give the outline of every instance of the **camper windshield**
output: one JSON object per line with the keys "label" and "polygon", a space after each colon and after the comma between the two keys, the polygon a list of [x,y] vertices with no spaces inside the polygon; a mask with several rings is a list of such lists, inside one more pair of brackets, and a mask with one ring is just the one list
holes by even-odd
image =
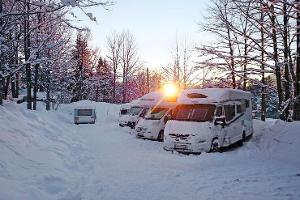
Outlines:
{"label": "camper windshield", "polygon": [[173,115],[172,119],[182,121],[199,121],[197,122],[212,121],[213,119],[214,112],[215,108],[215,105],[207,104],[197,104],[195,105],[181,105],[177,106],[173,113]]}
{"label": "camper windshield", "polygon": [[145,119],[152,120],[158,120],[162,118],[168,110],[168,108],[155,108],[150,111],[152,112],[148,112],[145,116]]}
{"label": "camper windshield", "polygon": [[121,115],[126,115],[128,111],[128,109],[121,109],[120,112]]}
{"label": "camper windshield", "polygon": [[129,114],[134,115],[138,115],[141,111],[143,108],[141,107],[131,107],[129,111]]}

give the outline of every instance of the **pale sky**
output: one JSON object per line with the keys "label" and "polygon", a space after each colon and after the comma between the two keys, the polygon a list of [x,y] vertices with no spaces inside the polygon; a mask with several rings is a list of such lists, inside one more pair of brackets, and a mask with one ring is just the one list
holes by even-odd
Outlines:
{"label": "pale sky", "polygon": [[176,38],[180,41],[185,39],[192,45],[204,42],[211,39],[208,35],[199,31],[198,23],[203,20],[203,17],[209,4],[209,0],[143,0],[115,0],[115,4],[106,11],[100,7],[94,8],[87,11],[92,13],[97,19],[97,23],[92,22],[85,16],[76,12],[79,18],[84,20],[79,24],[91,28],[92,38],[91,44],[100,48],[102,55],[105,55],[106,43],[106,37],[113,32],[122,32],[123,30],[131,32],[135,37],[141,60],[144,61],[146,66],[152,68],[157,68],[166,65],[172,61],[171,50],[175,46]]}

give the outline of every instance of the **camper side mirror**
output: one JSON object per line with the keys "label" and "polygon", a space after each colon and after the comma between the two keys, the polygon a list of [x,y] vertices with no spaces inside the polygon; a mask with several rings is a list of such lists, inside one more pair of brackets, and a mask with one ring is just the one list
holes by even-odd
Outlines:
{"label": "camper side mirror", "polygon": [[219,116],[221,117],[216,117],[214,123],[216,125],[221,125],[224,129],[225,123],[225,117],[223,116]]}
{"label": "camper side mirror", "polygon": [[166,124],[167,122],[167,121],[171,119],[171,113],[169,113],[165,116],[164,121]]}

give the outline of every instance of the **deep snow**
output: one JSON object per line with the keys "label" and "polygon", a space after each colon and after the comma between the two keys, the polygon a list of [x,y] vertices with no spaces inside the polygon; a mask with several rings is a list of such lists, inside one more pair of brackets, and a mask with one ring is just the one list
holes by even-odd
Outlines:
{"label": "deep snow", "polygon": [[[223,153],[206,153],[199,155],[184,155],[176,153],[167,152],[162,149],[162,143],[147,140],[137,139],[129,128],[122,128],[118,126],[117,118],[120,106],[86,101],[65,105],[61,105],[57,111],[44,112],[44,105],[39,105],[38,111],[27,111],[24,106],[9,102],[0,108],[0,200],[28,200],[42,199],[89,200],[128,199],[132,200],[145,199],[185,199],[229,199],[264,200],[268,199],[289,200],[295,200],[300,199],[300,138],[299,134],[300,122],[285,123],[279,120],[270,120],[263,122],[256,120],[254,124],[255,136],[242,147],[232,148]],[[97,109],[97,121],[95,125],[73,125],[73,107],[92,104]]]}

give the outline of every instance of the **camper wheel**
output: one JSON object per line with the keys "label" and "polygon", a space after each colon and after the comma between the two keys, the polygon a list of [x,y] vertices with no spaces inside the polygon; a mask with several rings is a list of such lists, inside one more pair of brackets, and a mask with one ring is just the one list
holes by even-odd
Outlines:
{"label": "camper wheel", "polygon": [[215,138],[212,140],[211,149],[210,151],[213,152],[219,152],[220,151],[218,138]]}
{"label": "camper wheel", "polygon": [[246,140],[246,135],[244,130],[242,134],[242,139],[237,142],[237,143],[239,146],[243,146],[243,144]]}
{"label": "camper wheel", "polygon": [[245,131],[243,131],[242,138],[243,143],[246,142],[246,135]]}
{"label": "camper wheel", "polygon": [[164,132],[165,131],[161,130],[158,135],[158,136],[157,140],[160,141],[162,141],[163,143],[164,137]]}

